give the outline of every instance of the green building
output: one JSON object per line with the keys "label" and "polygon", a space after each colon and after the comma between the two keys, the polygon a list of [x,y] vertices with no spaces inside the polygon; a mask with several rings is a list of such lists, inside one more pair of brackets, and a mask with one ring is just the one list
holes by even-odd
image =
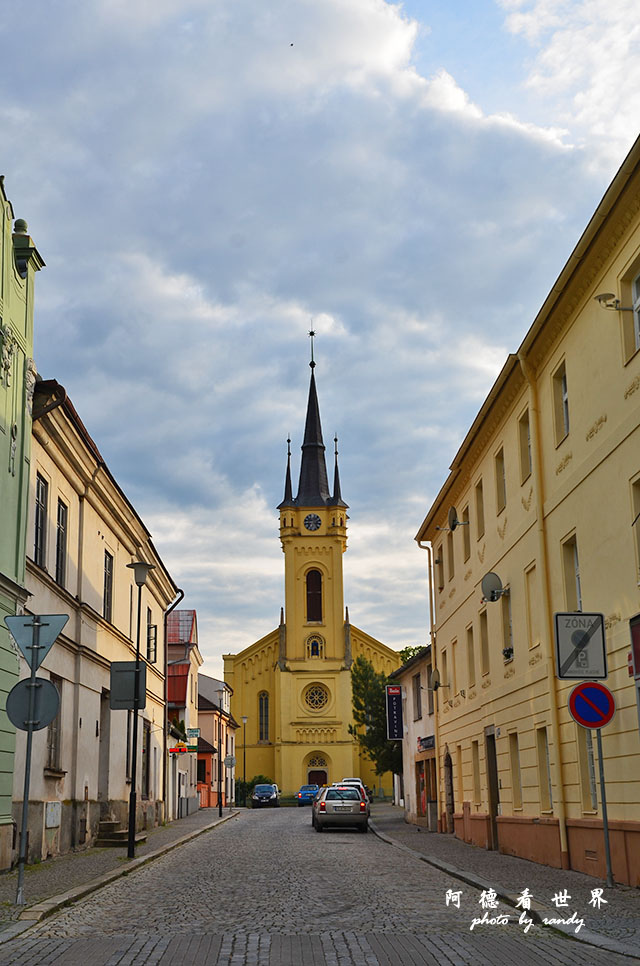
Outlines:
{"label": "green building", "polygon": [[36,377],[33,355],[33,306],[35,273],[44,265],[27,232],[26,222],[18,219],[13,227],[13,211],[0,177],[0,538],[0,870],[10,867],[14,835],[12,819],[12,795],[15,730],[8,720],[5,709],[7,694],[18,680],[18,658],[4,622],[5,616],[21,614],[26,601],[25,578],[32,401]]}

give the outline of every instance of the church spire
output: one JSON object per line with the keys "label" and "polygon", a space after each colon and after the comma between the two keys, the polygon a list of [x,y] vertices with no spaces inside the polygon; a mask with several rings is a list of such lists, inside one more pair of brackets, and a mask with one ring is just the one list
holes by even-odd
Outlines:
{"label": "church spire", "polygon": [[334,454],[335,460],[333,496],[329,502],[329,505],[347,508],[349,506],[342,500],[338,465],[338,450],[337,446],[338,442],[337,434],[334,438]]}
{"label": "church spire", "polygon": [[287,455],[287,467],[286,472],[284,498],[280,505],[279,503],[278,509],[293,506],[294,504],[292,493],[291,468],[291,447],[290,449],[291,440],[288,436],[287,441],[288,450]]}
{"label": "church spire", "polygon": [[299,506],[314,506],[327,505],[330,498],[325,459],[325,447],[323,441],[314,372],[315,364],[313,357],[313,341],[312,343],[311,375],[301,462],[298,492],[295,502]]}

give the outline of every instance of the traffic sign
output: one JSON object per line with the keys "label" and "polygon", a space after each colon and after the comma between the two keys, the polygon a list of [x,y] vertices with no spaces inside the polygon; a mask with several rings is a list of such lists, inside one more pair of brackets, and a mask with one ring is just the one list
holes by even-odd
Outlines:
{"label": "traffic sign", "polygon": [[[136,706],[136,661],[125,661],[123,662],[112,662],[110,669],[110,710],[135,710]],[[138,699],[137,706],[138,710],[144,710],[146,706],[146,665],[141,661],[138,670]]]}
{"label": "traffic sign", "polygon": [[32,669],[38,668],[69,619],[68,614],[56,615],[7,616],[4,620],[14,640]]}
{"label": "traffic sign", "polygon": [[34,700],[31,723],[31,727],[33,731],[41,730],[49,725],[59,712],[60,702],[60,695],[54,684],[48,679],[36,677],[22,680],[17,683],[8,694],[6,704],[6,711],[10,721],[18,730],[29,731],[29,714],[30,690],[34,689]]}
{"label": "traffic sign", "polygon": [[234,767],[236,764],[236,757],[232,755],[227,755],[224,759],[224,763],[225,767],[230,768]]}
{"label": "traffic sign", "polygon": [[571,612],[571,613],[555,613],[556,675],[562,679],[603,679],[607,677],[606,646],[604,628],[604,615],[600,613]]}
{"label": "traffic sign", "polygon": [[576,722],[583,727],[590,729],[599,729],[610,722],[615,712],[615,699],[613,694],[606,686],[594,681],[586,681],[573,688],[570,694],[568,705],[570,713]]}

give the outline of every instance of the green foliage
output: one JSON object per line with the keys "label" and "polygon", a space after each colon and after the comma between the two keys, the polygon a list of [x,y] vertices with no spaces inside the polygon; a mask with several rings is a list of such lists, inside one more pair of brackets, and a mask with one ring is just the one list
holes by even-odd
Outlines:
{"label": "green foliage", "polygon": [[174,717],[171,722],[171,732],[176,739],[186,742],[187,736],[184,718],[178,721],[177,717]]}
{"label": "green foliage", "polygon": [[402,773],[402,746],[400,741],[389,741],[386,736],[385,685],[389,682],[383,673],[376,672],[371,663],[364,658],[358,657],[354,662],[351,669],[353,715],[355,724],[349,726],[350,733],[355,736],[365,754],[374,764],[376,774],[381,775],[387,772]]}
{"label": "green foliage", "polygon": [[254,787],[258,784],[272,784],[271,779],[262,775],[257,775],[248,781],[237,780],[235,786],[236,802],[240,805],[246,805],[250,797]]}
{"label": "green foliage", "polygon": [[425,645],[408,645],[400,650],[399,652],[401,664],[405,664],[412,658],[416,656],[420,651],[424,649]]}

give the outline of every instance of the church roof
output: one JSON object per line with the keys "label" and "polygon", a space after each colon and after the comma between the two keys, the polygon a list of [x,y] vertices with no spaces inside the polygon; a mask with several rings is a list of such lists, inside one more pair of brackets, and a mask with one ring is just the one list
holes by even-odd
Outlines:
{"label": "church roof", "polygon": [[292,493],[290,458],[290,446],[288,446],[288,455],[284,498],[278,509],[290,506],[312,507],[317,506],[336,506],[347,507],[341,495],[337,456],[337,444],[335,454],[334,493],[332,498],[329,488],[318,400],[314,372],[315,362],[311,361],[311,374],[301,462],[297,497],[293,498]]}

